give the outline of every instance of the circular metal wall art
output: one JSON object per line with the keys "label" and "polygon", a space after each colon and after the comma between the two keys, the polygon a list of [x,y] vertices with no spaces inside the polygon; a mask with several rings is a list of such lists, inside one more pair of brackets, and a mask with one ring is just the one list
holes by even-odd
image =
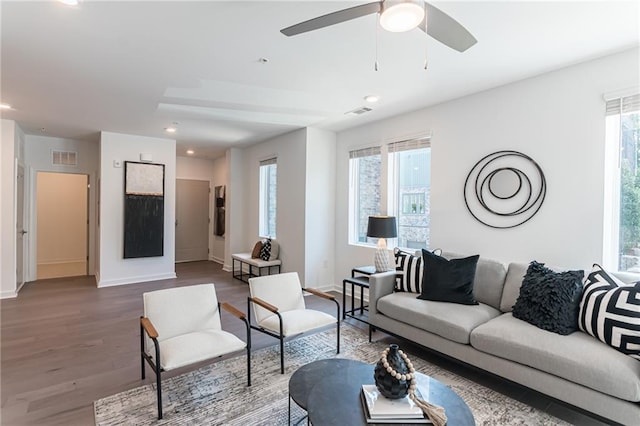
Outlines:
{"label": "circular metal wall art", "polygon": [[476,163],[469,173],[465,181],[464,196],[466,207],[474,218],[480,222],[492,228],[512,228],[520,225],[531,219],[538,211],[542,205],[546,194],[546,182],[544,174],[539,165],[531,157],[516,151],[505,150],[489,154]]}

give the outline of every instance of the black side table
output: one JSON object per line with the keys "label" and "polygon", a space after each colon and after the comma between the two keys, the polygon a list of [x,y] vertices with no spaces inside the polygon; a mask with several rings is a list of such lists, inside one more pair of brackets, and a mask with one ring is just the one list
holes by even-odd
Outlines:
{"label": "black side table", "polygon": [[[366,308],[364,304],[364,289],[369,287],[369,276],[375,273],[376,271],[374,266],[362,266],[358,267],[353,267],[351,274],[351,278],[344,278],[342,285],[342,290],[343,298],[342,302],[343,310],[343,320],[348,316],[357,320],[365,322],[362,318],[357,317],[354,315],[356,311],[354,293],[355,295],[355,286],[360,287],[360,305],[359,309],[361,316]],[[351,310],[346,310],[346,285],[351,284]]]}

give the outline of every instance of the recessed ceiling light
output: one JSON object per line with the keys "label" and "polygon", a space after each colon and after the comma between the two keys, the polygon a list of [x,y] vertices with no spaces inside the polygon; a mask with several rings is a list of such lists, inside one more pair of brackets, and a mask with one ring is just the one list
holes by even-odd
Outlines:
{"label": "recessed ceiling light", "polygon": [[66,5],[71,6],[76,6],[79,4],[79,0],[57,0],[60,2]]}
{"label": "recessed ceiling light", "polygon": [[193,155],[194,153],[194,151],[192,150],[188,150],[185,152],[189,155]]}
{"label": "recessed ceiling light", "polygon": [[0,103],[0,109],[13,109],[12,106],[8,104]]}
{"label": "recessed ceiling light", "polygon": [[375,103],[375,102],[379,101],[380,97],[376,95],[369,95],[364,97],[364,100],[371,103]]}
{"label": "recessed ceiling light", "polygon": [[175,133],[177,130],[177,128],[172,126],[170,127],[165,128],[165,131],[168,133]]}

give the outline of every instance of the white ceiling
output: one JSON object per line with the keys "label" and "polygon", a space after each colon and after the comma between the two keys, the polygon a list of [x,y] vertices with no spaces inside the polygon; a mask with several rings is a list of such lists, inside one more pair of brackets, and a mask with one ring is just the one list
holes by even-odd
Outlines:
{"label": "white ceiling", "polygon": [[[1,23],[1,82],[0,101],[14,106],[14,110],[2,112],[2,117],[16,120],[26,133],[77,139],[95,139],[100,130],[177,139],[179,156],[191,147],[199,157],[216,158],[228,147],[250,144],[306,125],[338,131],[487,89],[573,64],[640,45],[640,6],[638,1],[535,1],[531,2],[433,1],[435,5],[461,23],[479,40],[477,44],[462,54],[446,47],[417,30],[399,34],[378,31],[378,71],[373,70],[376,57],[376,15],[369,16],[291,38],[281,35],[280,28],[363,2],[325,1],[232,1],[166,2],[158,1],[122,2],[85,0],[78,8],[56,2],[1,1],[0,5]],[[358,117],[344,114],[363,105],[374,109]],[[380,94],[380,102],[366,105],[364,95]],[[178,132],[172,137],[163,130],[177,121]],[[422,69],[426,50],[429,61],[428,71]]]}

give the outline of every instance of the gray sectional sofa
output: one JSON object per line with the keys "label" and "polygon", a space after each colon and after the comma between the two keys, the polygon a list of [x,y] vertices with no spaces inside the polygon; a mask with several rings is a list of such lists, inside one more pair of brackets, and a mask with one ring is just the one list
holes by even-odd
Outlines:
{"label": "gray sectional sofa", "polygon": [[[371,275],[370,280],[369,305],[369,320],[371,327],[383,330],[492,373],[613,421],[627,425],[640,425],[640,362],[579,331],[565,336],[543,330],[512,316],[511,311],[519,294],[520,285],[528,267],[527,263],[512,263],[508,265],[481,257],[478,261],[474,283],[474,296],[480,305],[465,305],[416,299],[416,293],[394,292],[396,271]],[[446,258],[463,257],[450,253],[443,253]]]}

